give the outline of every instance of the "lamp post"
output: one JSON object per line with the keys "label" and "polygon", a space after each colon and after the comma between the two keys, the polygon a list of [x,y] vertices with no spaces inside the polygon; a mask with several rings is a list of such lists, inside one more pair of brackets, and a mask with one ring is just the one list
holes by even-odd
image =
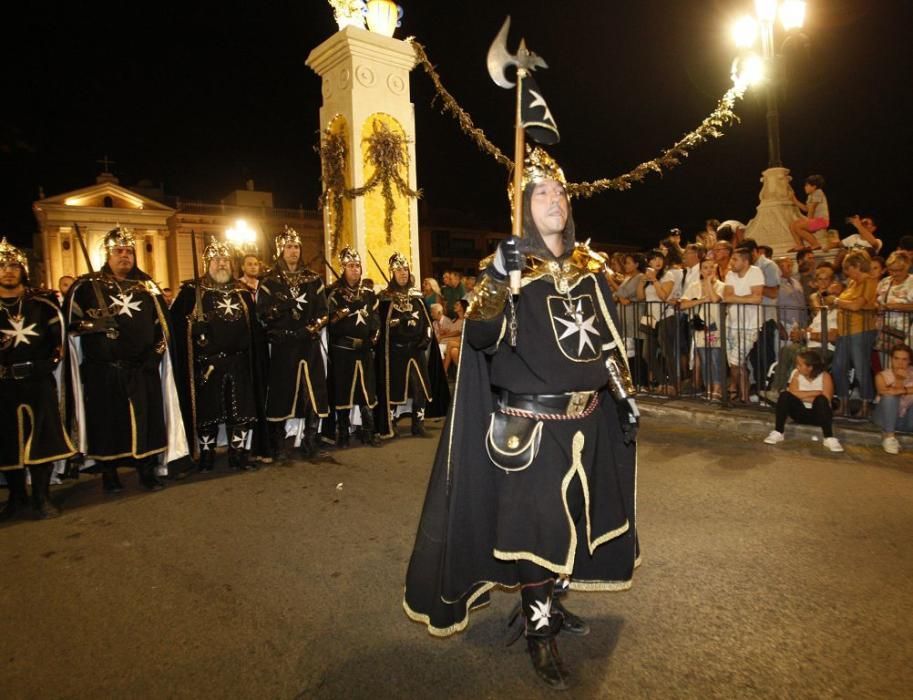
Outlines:
{"label": "lamp post", "polygon": [[238,219],[233,226],[226,230],[226,239],[235,250],[239,256],[248,253],[256,253],[257,249],[257,235],[255,230],[243,219]]}
{"label": "lamp post", "polygon": [[761,55],[746,53],[735,60],[733,72],[736,82],[743,81],[746,85],[765,83],[767,110],[766,118],[768,150],[768,165],[763,174],[758,214],[748,225],[748,235],[771,245],[777,254],[784,252],[793,244],[789,232],[789,223],[799,215],[789,196],[790,171],[782,166],[781,153],[778,97],[780,70],[776,39],[776,26],[778,18],[786,34],[780,46],[781,50],[804,24],[806,2],[799,0],[755,0],[755,14],[742,17],[733,25],[733,37],[738,48],[748,51],[760,45]]}

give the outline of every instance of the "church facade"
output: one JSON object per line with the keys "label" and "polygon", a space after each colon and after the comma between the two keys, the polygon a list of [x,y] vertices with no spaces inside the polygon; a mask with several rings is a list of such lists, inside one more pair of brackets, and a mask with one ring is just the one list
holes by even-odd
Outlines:
{"label": "church facade", "polygon": [[58,195],[43,198],[33,203],[33,211],[39,226],[32,245],[38,269],[33,272],[33,282],[55,289],[59,278],[65,275],[77,276],[89,272],[76,235],[77,224],[86,244],[93,269],[99,269],[104,262],[103,236],[118,224],[132,229],[137,240],[137,264],[162,286],[177,289],[182,281],[194,277],[191,232],[195,233],[200,254],[212,236],[225,240],[226,232],[241,220],[256,234],[256,247],[263,262],[270,265],[273,255],[273,239],[287,224],[302,236],[302,258],[305,262],[319,255],[323,247],[323,219],[317,211],[274,208],[272,193],[255,190],[251,181],[246,189],[235,191],[218,204],[182,202],[177,199],[166,204],[150,196],[141,188],[134,190],[122,186],[111,173],[101,173],[94,185]]}

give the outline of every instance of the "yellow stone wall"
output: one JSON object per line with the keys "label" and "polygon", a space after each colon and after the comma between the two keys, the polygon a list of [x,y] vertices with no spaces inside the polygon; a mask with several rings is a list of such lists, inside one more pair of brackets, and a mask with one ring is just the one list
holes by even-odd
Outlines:
{"label": "yellow stone wall", "polygon": [[[343,213],[343,221],[338,234],[338,246],[332,247],[330,233],[335,225],[335,210],[331,202],[325,203],[325,232],[330,249],[330,261],[338,271],[338,252],[347,246],[357,248],[354,231],[354,202],[348,198],[344,198],[342,203]],[[347,156],[345,178],[345,186],[351,189],[353,180],[353,169],[352,158],[357,156],[358,150],[353,148],[348,132],[347,120],[341,115],[336,115],[327,127],[333,135],[341,135],[345,141]]]}

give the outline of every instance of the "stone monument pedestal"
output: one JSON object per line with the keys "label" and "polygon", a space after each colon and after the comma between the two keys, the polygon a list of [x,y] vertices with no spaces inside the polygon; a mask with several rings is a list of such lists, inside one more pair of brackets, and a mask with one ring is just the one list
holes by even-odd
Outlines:
{"label": "stone monument pedestal", "polygon": [[[788,169],[783,167],[773,167],[763,171],[761,180],[762,184],[756,216],[747,224],[746,235],[759,243],[771,246],[775,256],[785,255],[795,244],[789,230],[790,223],[801,217],[801,212],[795,205],[789,195],[791,178]],[[822,246],[827,244],[827,231],[815,233]]]}

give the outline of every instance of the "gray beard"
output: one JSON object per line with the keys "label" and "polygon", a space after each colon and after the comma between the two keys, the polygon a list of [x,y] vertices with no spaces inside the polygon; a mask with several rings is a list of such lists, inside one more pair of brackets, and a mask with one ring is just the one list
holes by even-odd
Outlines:
{"label": "gray beard", "polygon": [[229,282],[232,277],[231,272],[226,270],[227,271],[220,271],[210,275],[215,282],[219,284],[225,284]]}

